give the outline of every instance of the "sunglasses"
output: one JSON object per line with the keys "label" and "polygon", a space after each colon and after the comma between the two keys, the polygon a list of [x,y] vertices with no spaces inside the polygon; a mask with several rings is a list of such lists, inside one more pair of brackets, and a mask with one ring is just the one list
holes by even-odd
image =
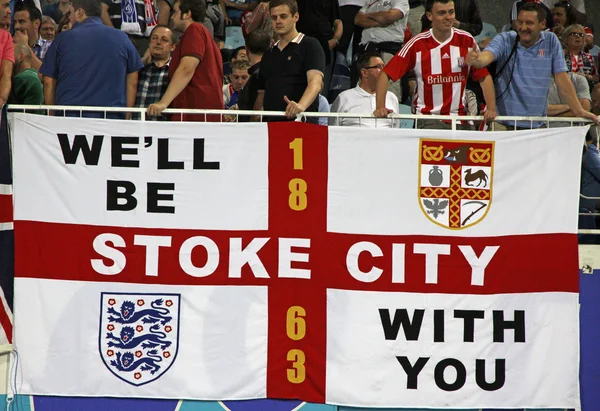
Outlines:
{"label": "sunglasses", "polygon": [[569,36],[573,36],[576,37],[581,38],[585,37],[585,34],[583,33],[570,33]]}
{"label": "sunglasses", "polygon": [[364,68],[367,69],[371,69],[375,68],[380,69],[380,70],[384,68],[384,65],[380,64],[376,65],[367,67]]}

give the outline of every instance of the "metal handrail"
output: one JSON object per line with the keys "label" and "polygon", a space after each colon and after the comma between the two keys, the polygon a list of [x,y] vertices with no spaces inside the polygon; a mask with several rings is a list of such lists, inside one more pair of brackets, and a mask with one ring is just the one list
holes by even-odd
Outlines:
{"label": "metal handrail", "polygon": [[[391,114],[386,118],[377,118],[371,113],[348,113],[326,112],[306,112],[297,115],[296,119],[300,120],[304,118],[360,118],[380,120],[395,119],[402,120],[402,119],[418,121],[423,120],[442,120],[451,121],[454,130],[458,121],[483,121],[483,116],[424,115],[416,114]],[[123,108],[119,107],[83,106],[71,106],[57,105],[53,106],[43,105],[8,105],[8,110],[12,112],[19,111],[56,111],[68,111],[81,113],[85,111],[112,113],[139,113],[141,121],[146,121],[146,108],[132,107]],[[165,109],[163,114],[189,114],[231,116],[235,117],[244,116],[273,117],[285,117],[285,112],[276,111],[235,110],[217,109]],[[515,121],[514,129],[517,129],[516,121],[526,121],[531,123],[538,122],[545,122],[547,128],[552,122],[571,123],[592,124],[591,120],[575,117],[551,117],[529,116],[498,116],[495,121]]]}
{"label": "metal handrail", "polygon": [[[376,121],[401,120],[414,120],[416,125],[419,120],[443,120],[450,121],[452,130],[456,130],[457,121],[484,121],[484,116],[423,115],[409,114],[391,114],[386,118],[377,118],[371,113],[306,112],[296,116],[296,120],[301,120],[307,118],[346,118],[371,119]],[[57,105],[53,106],[43,105],[7,105],[8,111],[12,112],[21,111],[45,111],[47,115],[52,111],[62,111],[79,112],[80,116],[84,112],[103,112],[106,119],[106,113],[131,113],[140,115],[140,121],[147,121],[146,108],[132,107],[125,108],[119,107],[79,106],[71,106]],[[165,109],[163,114],[194,114],[207,116],[212,115],[219,115],[222,121],[225,116],[234,117],[236,122],[240,116],[257,117],[262,121],[263,117],[285,117],[285,112],[277,111],[269,111],[210,109]],[[533,123],[543,122],[548,129],[551,123],[568,123],[572,126],[576,124],[589,124],[594,126],[591,120],[575,117],[498,116],[495,121],[514,121],[513,129],[517,130],[517,121],[528,121],[533,129]],[[600,234],[600,229],[594,230],[579,230],[579,234]],[[580,194],[581,198],[600,201],[600,197],[590,197]],[[592,216],[600,216],[600,213],[579,213],[579,215]]]}

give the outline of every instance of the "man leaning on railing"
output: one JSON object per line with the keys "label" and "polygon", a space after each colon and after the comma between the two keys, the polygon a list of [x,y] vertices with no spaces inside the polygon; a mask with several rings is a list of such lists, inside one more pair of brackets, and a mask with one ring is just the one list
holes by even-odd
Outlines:
{"label": "man leaning on railing", "polygon": [[[466,63],[478,68],[485,67],[496,61],[496,77],[495,84],[499,116],[546,116],[548,91],[551,76],[553,76],[561,96],[570,108],[574,116],[586,118],[598,123],[598,118],[593,114],[583,109],[576,95],[573,85],[567,75],[567,70],[561,45],[555,34],[551,32],[545,32],[545,12],[538,3],[525,3],[519,11],[517,22],[517,31],[502,33],[495,37],[483,52],[472,50],[467,54]],[[515,125],[514,121],[494,123],[494,130],[512,129]],[[517,128],[541,127],[544,123],[524,121],[516,124]]]}

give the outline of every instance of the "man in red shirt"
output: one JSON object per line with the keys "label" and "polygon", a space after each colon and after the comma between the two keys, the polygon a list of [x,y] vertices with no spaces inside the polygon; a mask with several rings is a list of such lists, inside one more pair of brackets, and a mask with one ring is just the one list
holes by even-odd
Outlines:
{"label": "man in red shirt", "polygon": [[[470,74],[475,81],[480,81],[487,107],[485,114],[486,123],[492,121],[496,116],[496,105],[493,81],[487,70],[471,68],[466,63],[466,56],[469,50],[479,50],[473,37],[467,32],[453,28],[454,15],[454,4],[452,0],[426,0],[426,16],[432,23],[432,29],[412,38],[388,63],[378,77],[376,93],[376,109],[373,114],[377,117],[386,117],[393,109],[385,107],[388,80],[396,81],[406,74],[409,70],[414,69],[417,83],[417,88],[414,99],[414,110],[416,114],[439,115],[465,115],[465,87]],[[417,128],[450,128],[450,123],[433,120],[418,120]],[[472,129],[468,123],[458,128]]]}
{"label": "man in red shirt", "polygon": [[[176,108],[199,109],[223,109],[222,85],[219,80],[223,78],[221,53],[209,32],[200,22],[204,21],[205,13],[205,6],[203,0],[178,0],[174,5],[172,19],[173,28],[183,34],[172,55],[169,70],[169,86],[160,101],[148,107],[148,115],[155,116],[160,115],[166,107]],[[172,116],[172,120],[181,121],[219,121],[219,115],[210,116],[185,114]]]}

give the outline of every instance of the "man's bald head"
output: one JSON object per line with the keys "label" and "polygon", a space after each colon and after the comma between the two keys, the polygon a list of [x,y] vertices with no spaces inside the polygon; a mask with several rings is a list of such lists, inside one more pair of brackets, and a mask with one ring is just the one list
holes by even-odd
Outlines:
{"label": "man's bald head", "polygon": [[18,74],[31,67],[32,53],[30,49],[27,45],[21,44],[14,44],[14,52],[15,62],[13,70],[15,75]]}

